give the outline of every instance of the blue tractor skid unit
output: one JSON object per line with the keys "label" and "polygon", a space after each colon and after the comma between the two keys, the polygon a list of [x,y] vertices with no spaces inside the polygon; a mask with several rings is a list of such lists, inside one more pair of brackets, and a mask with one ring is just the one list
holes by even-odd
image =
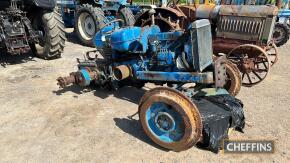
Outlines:
{"label": "blue tractor skid unit", "polygon": [[[161,32],[160,28],[152,23],[152,25],[144,27],[131,27],[121,28],[115,23],[109,23],[98,32],[95,37],[95,44],[99,52],[88,52],[84,60],[78,60],[78,72],[72,72],[68,77],[59,77],[57,80],[61,88],[67,87],[73,84],[83,86],[88,86],[92,84],[104,89],[113,90],[126,86],[132,86],[137,88],[141,88],[147,83],[153,83],[157,85],[164,85],[164,87],[158,87],[146,92],[140,100],[138,112],[140,121],[145,132],[154,142],[163,147],[171,150],[178,151],[186,150],[194,145],[201,145],[215,152],[219,151],[221,139],[227,138],[228,128],[233,128],[242,130],[244,126],[244,121],[243,106],[241,102],[228,94],[227,90],[223,88],[226,82],[226,70],[225,65],[226,61],[225,56],[212,60],[212,40],[210,22],[205,19],[192,22],[186,30],[178,30],[167,32]],[[100,53],[102,57],[97,56]]]}
{"label": "blue tractor skid unit", "polygon": [[134,16],[130,8],[126,7],[129,3],[125,0],[97,0],[99,1],[91,0],[58,0],[57,2],[60,13],[61,13],[66,26],[67,27],[75,27],[75,32],[80,41],[83,45],[90,46],[94,46],[93,39],[98,30],[111,21],[118,19],[123,19],[121,26],[132,26],[135,22]]}

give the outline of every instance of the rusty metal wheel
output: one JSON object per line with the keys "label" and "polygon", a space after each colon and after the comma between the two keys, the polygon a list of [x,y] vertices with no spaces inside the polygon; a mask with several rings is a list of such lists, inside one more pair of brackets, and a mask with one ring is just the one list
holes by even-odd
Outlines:
{"label": "rusty metal wheel", "polygon": [[226,74],[227,78],[226,79],[226,83],[224,87],[229,93],[230,95],[235,96],[238,94],[241,88],[242,82],[241,76],[239,70],[236,65],[232,63],[233,62],[227,60],[225,64],[226,70]]}
{"label": "rusty metal wheel", "polygon": [[185,150],[196,144],[201,138],[202,132],[202,124],[201,117],[197,108],[191,101],[191,100],[180,92],[173,89],[164,87],[160,87],[151,90],[145,93],[140,102],[139,107],[139,117],[143,128],[145,132],[154,142],[163,147],[169,149],[176,151],[180,151]]}
{"label": "rusty metal wheel", "polygon": [[[183,23],[185,16],[183,13],[175,9],[166,7],[158,7],[154,9],[156,13],[154,15],[154,21],[155,25],[159,26],[162,32],[166,32],[175,30],[179,30],[183,28]],[[136,22],[135,22],[134,26],[143,27],[152,25],[152,17],[150,13],[149,15],[149,10],[143,13],[136,18]]]}
{"label": "rusty metal wheel", "polygon": [[261,82],[265,79],[268,74],[270,70],[270,61],[266,52],[260,47],[255,45],[249,44],[245,44],[237,47],[232,50],[227,56],[228,59],[235,64],[236,64],[240,71],[242,78],[242,85],[245,86],[250,87],[257,84]]}
{"label": "rusty metal wheel", "polygon": [[277,63],[277,62],[279,58],[279,52],[277,47],[273,41],[272,41],[267,45],[269,46],[265,47],[265,50],[271,63],[271,67],[272,66],[276,63]]}

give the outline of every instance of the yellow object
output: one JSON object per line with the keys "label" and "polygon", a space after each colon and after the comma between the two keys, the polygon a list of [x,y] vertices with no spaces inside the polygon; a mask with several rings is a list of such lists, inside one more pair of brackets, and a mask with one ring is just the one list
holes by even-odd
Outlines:
{"label": "yellow object", "polygon": [[216,5],[215,2],[215,0],[194,0],[195,5],[203,4],[210,5]]}

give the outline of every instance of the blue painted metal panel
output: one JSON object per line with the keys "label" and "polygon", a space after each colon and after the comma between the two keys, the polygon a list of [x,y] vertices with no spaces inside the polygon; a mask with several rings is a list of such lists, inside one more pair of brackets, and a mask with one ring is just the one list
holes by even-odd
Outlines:
{"label": "blue painted metal panel", "polygon": [[116,30],[112,33],[110,34],[106,34],[106,32],[113,30],[108,27],[103,30],[98,32],[96,35],[95,39],[95,43],[98,48],[102,48],[106,39],[110,40],[110,45],[112,49],[121,52],[141,53],[145,53],[148,49],[148,35],[150,34],[159,33],[161,29],[157,26],[152,26],[150,27],[142,27],[144,28],[136,27],[131,27],[123,28]]}
{"label": "blue painted metal panel", "polygon": [[136,78],[140,80],[155,81],[166,81],[175,82],[194,83],[205,83],[210,84],[214,83],[213,74],[212,72],[202,73],[181,72],[164,72],[146,71],[137,71],[136,74]]}
{"label": "blue painted metal panel", "polygon": [[[159,102],[157,103],[153,103],[150,107],[146,112],[146,121],[149,129],[156,137],[162,141],[169,143],[175,142],[181,140],[184,134],[184,128],[185,126],[182,117],[179,113],[175,111],[169,106],[164,103]],[[164,113],[168,114],[166,115],[172,117],[172,122],[167,120],[157,121],[156,120],[160,114],[164,114]]]}
{"label": "blue painted metal panel", "polygon": [[82,74],[83,80],[81,81],[84,81],[80,84],[83,84],[80,86],[89,86],[92,79],[91,78],[88,71],[85,69],[81,69],[80,72]]}
{"label": "blue painted metal panel", "polygon": [[[133,50],[137,48],[141,51],[145,51],[146,53],[147,47],[147,40],[144,40],[144,42],[139,42],[142,36],[141,34],[143,34],[142,32],[142,28],[138,27],[129,27],[131,28],[120,29],[115,31],[111,36],[111,43],[112,49],[122,52],[131,51],[135,51]],[[145,28],[147,29],[149,28]],[[149,30],[145,30],[147,31]]]}

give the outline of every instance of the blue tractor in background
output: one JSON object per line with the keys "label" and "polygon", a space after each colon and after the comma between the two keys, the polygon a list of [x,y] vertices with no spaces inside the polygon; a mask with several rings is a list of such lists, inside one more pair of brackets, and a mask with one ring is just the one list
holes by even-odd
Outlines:
{"label": "blue tractor in background", "polygon": [[57,0],[57,2],[60,13],[62,13],[63,19],[65,23],[66,27],[74,27],[77,36],[82,44],[86,46],[93,46],[93,39],[95,35],[99,30],[101,28],[111,21],[117,19],[123,20],[119,26],[132,26],[135,22],[134,16],[130,8],[126,7],[129,3],[125,0]]}
{"label": "blue tractor in background", "polygon": [[73,28],[75,23],[74,20],[75,22],[75,15],[76,9],[75,11],[76,6],[76,2],[73,0],[57,0],[57,4],[59,11],[59,13],[61,13],[65,26],[65,27],[69,28]]}
{"label": "blue tractor in background", "polygon": [[[278,19],[279,17],[277,24],[276,22],[275,30],[273,34],[273,37],[277,39],[276,40],[281,42],[281,45],[285,44],[289,39],[290,35],[290,9],[288,8],[283,8],[285,9],[280,9],[278,15]],[[287,34],[288,32],[288,36]]]}
{"label": "blue tractor in background", "polygon": [[290,29],[290,9],[284,9],[280,10],[278,14],[279,18],[279,22],[284,24],[288,24],[287,25]]}

